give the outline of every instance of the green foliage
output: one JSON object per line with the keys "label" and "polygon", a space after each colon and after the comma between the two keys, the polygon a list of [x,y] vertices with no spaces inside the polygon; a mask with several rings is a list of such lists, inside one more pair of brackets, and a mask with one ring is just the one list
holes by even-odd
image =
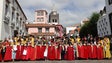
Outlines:
{"label": "green foliage", "polygon": [[93,35],[94,37],[98,35],[97,32],[97,22],[99,18],[100,14],[99,16],[99,13],[96,13],[96,12],[92,14],[89,19],[90,21],[82,26],[80,31],[80,35],[81,37],[86,36],[89,34]]}
{"label": "green foliage", "polygon": [[1,40],[0,40],[1,43],[3,41]]}

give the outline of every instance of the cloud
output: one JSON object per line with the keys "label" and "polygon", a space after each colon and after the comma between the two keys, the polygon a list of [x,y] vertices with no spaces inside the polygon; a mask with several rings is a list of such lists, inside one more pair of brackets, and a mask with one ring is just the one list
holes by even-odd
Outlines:
{"label": "cloud", "polygon": [[87,1],[83,0],[18,0],[23,9],[25,13],[28,18],[28,21],[32,21],[30,22],[34,21],[34,11],[38,9],[44,9],[48,11],[48,13],[50,12],[53,7],[54,4],[55,6],[55,8],[58,12],[60,16],[60,24],[62,24],[64,26],[68,26],[78,23],[80,23],[80,21],[87,17],[88,17],[94,12],[99,12],[99,10],[103,9],[103,8],[105,4],[105,0],[85,0]]}

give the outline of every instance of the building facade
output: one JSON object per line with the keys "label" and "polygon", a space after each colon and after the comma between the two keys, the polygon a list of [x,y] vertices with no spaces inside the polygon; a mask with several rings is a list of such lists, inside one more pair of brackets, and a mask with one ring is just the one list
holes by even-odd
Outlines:
{"label": "building facade", "polygon": [[49,17],[49,23],[51,24],[55,24],[55,25],[59,24],[59,14],[57,13],[58,12],[53,10],[50,14]]}
{"label": "building facade", "polygon": [[90,19],[86,18],[81,21],[81,26],[82,26],[90,21],[88,20]]}
{"label": "building facade", "polygon": [[26,23],[27,18],[24,13],[22,9],[17,0],[0,0],[0,40],[4,39],[5,38],[11,37],[19,35],[23,35],[27,33],[26,30],[25,25],[25,21]]}
{"label": "building facade", "polygon": [[80,29],[81,25],[80,23],[78,24],[78,23],[72,26],[66,27],[66,34],[70,37],[71,36],[75,36],[73,37],[79,36]]}
{"label": "building facade", "polygon": [[112,0],[105,0],[106,4],[106,5],[103,10],[100,11],[100,15],[101,15],[97,23],[98,36],[101,37],[108,36],[112,35]]}
{"label": "building facade", "polygon": [[[51,16],[49,17],[50,19],[48,19],[48,14],[46,10],[36,10],[35,13],[35,21],[33,23],[25,25],[27,26],[28,34],[37,36],[42,37],[43,36],[48,38],[58,36],[62,37],[63,35],[63,26],[61,25],[59,25],[58,20],[59,21],[59,17],[54,19],[55,18]],[[56,22],[56,21],[52,23],[53,22],[48,21],[51,19],[53,19],[58,21]],[[50,14],[51,14],[51,13],[50,12]],[[59,15],[58,14],[58,16],[59,16]]]}

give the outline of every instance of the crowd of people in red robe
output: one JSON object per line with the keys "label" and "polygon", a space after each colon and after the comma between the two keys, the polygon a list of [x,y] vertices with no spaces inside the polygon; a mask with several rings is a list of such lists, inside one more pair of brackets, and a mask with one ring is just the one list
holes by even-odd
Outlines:
{"label": "crowd of people in red robe", "polygon": [[47,39],[43,38],[45,39],[40,38],[42,39],[36,39],[38,38],[35,39],[34,37],[26,38],[22,39],[24,38],[19,38],[15,37],[17,38],[9,39],[6,40],[0,44],[0,61],[10,61],[14,60],[19,61],[23,61],[32,60],[30,61],[39,60],[68,60],[83,59],[87,60],[88,59],[95,59],[100,60],[105,58],[104,55],[104,48],[103,48],[101,43],[99,42],[96,43],[88,42],[85,40],[83,44],[80,39],[76,40],[78,39],[75,40],[71,39],[67,40],[67,38],[61,39],[60,38],[56,40],[52,39],[48,41],[44,41]]}

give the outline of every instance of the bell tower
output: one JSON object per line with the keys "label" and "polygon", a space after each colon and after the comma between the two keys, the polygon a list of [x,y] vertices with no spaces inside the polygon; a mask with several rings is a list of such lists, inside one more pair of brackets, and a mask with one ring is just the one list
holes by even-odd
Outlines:
{"label": "bell tower", "polygon": [[49,23],[51,24],[55,24],[55,25],[59,24],[59,12],[58,14],[55,8],[55,6],[53,6],[53,7],[50,14],[49,15]]}

